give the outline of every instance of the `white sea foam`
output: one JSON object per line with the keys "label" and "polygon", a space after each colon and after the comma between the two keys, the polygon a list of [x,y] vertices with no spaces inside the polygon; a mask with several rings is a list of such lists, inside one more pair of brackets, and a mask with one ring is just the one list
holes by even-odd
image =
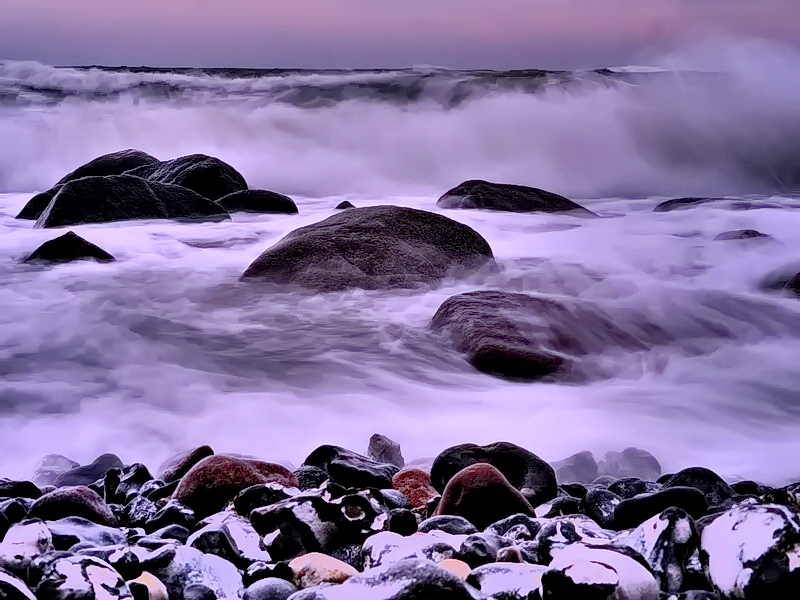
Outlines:
{"label": "white sea foam", "polygon": [[[298,463],[320,443],[333,443],[363,451],[371,433],[380,432],[401,442],[406,458],[432,456],[451,443],[510,440],[552,461],[586,448],[601,453],[634,445],[652,451],[667,471],[701,463],[723,474],[776,482],[799,475],[791,459],[800,449],[800,377],[795,364],[800,345],[800,302],[757,289],[771,270],[800,263],[798,199],[774,191],[790,182],[799,154],[795,56],[780,52],[768,72],[730,71],[713,86],[668,74],[658,81],[540,93],[491,93],[448,109],[435,102],[404,104],[351,99],[313,110],[280,103],[147,102],[67,100],[48,106],[0,106],[0,232],[0,437],[3,441],[0,475],[28,477],[40,456],[56,451],[84,463],[109,450],[128,462],[144,460],[153,467],[173,452],[195,444]],[[359,206],[392,203],[437,211],[470,225],[488,239],[503,270],[481,274],[424,293],[350,292],[309,296],[281,293],[259,295],[236,279],[260,252],[294,228],[326,218],[345,197]],[[243,172],[250,185],[292,194],[301,209],[299,215],[234,215],[233,222],[195,225],[156,221],[79,226],[76,232],[118,257],[114,264],[78,263],[42,270],[17,262],[59,231],[39,230],[13,218],[34,191],[45,189],[70,170],[104,152],[136,147],[163,159],[199,151],[221,157]],[[622,346],[609,331],[577,331],[596,348],[558,383],[518,384],[480,375],[426,328],[442,300],[458,292],[493,288],[542,294],[580,303],[620,326],[640,347]],[[567,195],[607,218],[442,210],[434,202],[446,189],[471,177],[533,185]],[[672,194],[744,195],[756,210],[736,210],[736,202],[713,203],[683,211],[652,213],[654,205]],[[713,240],[721,232],[749,228],[768,233],[773,240]],[[75,85],[97,86],[86,73],[74,71]]]}

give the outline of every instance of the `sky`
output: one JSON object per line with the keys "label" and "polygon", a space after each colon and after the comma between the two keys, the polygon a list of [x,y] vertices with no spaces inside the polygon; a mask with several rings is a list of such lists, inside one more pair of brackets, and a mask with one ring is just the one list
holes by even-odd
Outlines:
{"label": "sky", "polygon": [[393,68],[423,64],[460,68],[583,68],[646,63],[647,57],[712,32],[773,39],[800,47],[800,0],[402,0],[155,0],[0,0],[0,60],[32,60],[55,65],[118,65],[347,68]]}

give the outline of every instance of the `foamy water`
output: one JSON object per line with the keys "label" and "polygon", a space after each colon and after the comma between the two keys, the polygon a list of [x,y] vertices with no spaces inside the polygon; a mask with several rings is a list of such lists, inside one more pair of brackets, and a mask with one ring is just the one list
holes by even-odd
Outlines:
{"label": "foamy water", "polygon": [[[345,97],[321,106],[300,106],[274,99],[274,82],[184,74],[147,75],[154,79],[196,78],[181,98],[140,98],[128,92],[104,99],[62,94],[56,102],[7,100],[0,108],[0,245],[0,440],[0,475],[26,478],[42,455],[57,451],[83,463],[109,450],[128,462],[143,460],[153,467],[172,453],[197,444],[299,464],[319,443],[333,443],[364,452],[369,435],[379,431],[400,442],[407,459],[434,455],[449,444],[511,440],[552,461],[587,448],[597,455],[634,445],[651,451],[668,471],[701,463],[726,475],[777,482],[800,475],[794,459],[800,449],[800,373],[795,365],[800,343],[800,301],[759,290],[759,283],[773,270],[800,263],[800,199],[790,191],[800,180],[799,70],[783,68],[799,58],[774,50],[769,73],[753,74],[739,54],[704,67],[709,77],[640,70],[644,80],[601,81],[581,74],[577,84],[548,86],[536,92],[488,88],[452,107],[426,97],[411,101]],[[72,229],[118,258],[111,264],[82,262],[41,270],[18,262],[61,230],[40,230],[14,217],[30,196],[97,154],[136,147],[163,159],[200,151],[218,156],[242,171],[250,185],[293,195],[299,215],[233,215],[232,223],[192,224],[152,221],[84,225]],[[439,212],[473,227],[489,241],[502,270],[420,292],[349,292],[312,295],[259,290],[237,278],[264,249],[295,228],[328,217],[345,197],[358,206],[396,204]],[[477,289],[501,289],[551,296],[622,327],[628,342],[581,324],[572,327],[595,350],[555,382],[515,384],[477,373],[426,326],[442,301],[453,294]],[[470,177],[532,185],[569,196],[604,218],[437,209],[437,196]],[[0,85],[18,91],[22,80],[68,89],[101,89],[104,73],[6,63]],[[730,200],[676,212],[652,213],[659,200],[690,194],[728,196]],[[772,240],[713,240],[721,232],[749,228],[771,235]],[[232,101],[219,101],[219,89],[246,86]],[[428,77],[451,93],[454,74]],[[337,82],[363,74],[304,74]]]}

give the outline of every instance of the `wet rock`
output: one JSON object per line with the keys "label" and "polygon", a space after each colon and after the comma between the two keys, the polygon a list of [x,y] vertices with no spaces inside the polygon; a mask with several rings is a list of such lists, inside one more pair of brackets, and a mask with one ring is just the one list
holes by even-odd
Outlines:
{"label": "wet rock", "polygon": [[562,492],[568,495],[576,498],[583,499],[588,492],[588,488],[584,485],[576,482],[570,483],[563,483],[559,485],[560,490],[559,495]]}
{"label": "wet rock", "polygon": [[614,532],[603,529],[596,523],[584,515],[570,515],[551,519],[544,522],[532,543],[523,546],[530,552],[535,551],[537,557],[535,562],[542,564],[549,564],[555,552],[575,543],[583,543],[587,545],[606,545],[616,536]]}
{"label": "wet rock", "polygon": [[122,504],[126,504],[141,493],[142,488],[149,482],[153,480],[153,478],[146,466],[141,463],[136,463],[122,469],[119,481],[114,492],[114,502]]}
{"label": "wet rock", "polygon": [[[430,324],[431,330],[443,332],[450,336],[457,350],[465,354],[469,363],[479,371],[492,375],[520,381],[535,381],[555,373],[567,363],[566,358],[546,346],[552,346],[552,328],[545,322],[548,312],[565,310],[563,306],[553,300],[536,298],[527,295],[500,291],[475,291],[456,295],[449,298],[439,307]],[[525,320],[535,319],[542,322],[538,328],[533,327]]]}
{"label": "wet rock", "polygon": [[729,508],[733,503],[737,495],[727,483],[718,475],[709,469],[702,467],[691,467],[679,471],[663,484],[664,489],[681,486],[695,487],[705,494],[710,510],[717,508]]}
{"label": "wet rock", "polygon": [[558,490],[554,471],[550,465],[534,454],[523,448],[508,442],[498,442],[484,446],[472,444],[461,444],[446,449],[438,455],[431,470],[431,481],[434,488],[441,492],[453,476],[466,467],[476,463],[483,462],[491,464],[502,473],[512,486],[519,490],[532,506],[536,506],[556,497]]}
{"label": "wet rock", "polygon": [[49,521],[74,516],[82,517],[102,525],[117,526],[117,518],[103,499],[97,494],[86,486],[64,486],[44,495],[35,502],[28,513],[28,518],[38,518]]}
{"label": "wet rock", "polygon": [[187,539],[186,544],[197,548],[204,552],[216,554],[228,560],[240,568],[244,568],[251,563],[257,561],[271,561],[270,555],[261,548],[261,540],[259,535],[255,530],[248,519],[228,511],[223,511],[205,519],[200,523],[200,527]]}
{"label": "wet rock", "polygon": [[761,485],[754,481],[750,480],[743,480],[731,484],[731,489],[738,494],[747,495],[761,495],[768,491],[766,487]]}
{"label": "wet rock", "polygon": [[651,494],[645,494],[624,500],[616,507],[613,528],[618,529],[627,529],[635,527],[670,507],[677,507],[687,512],[692,518],[696,519],[705,515],[708,509],[708,504],[705,496],[698,488],[683,486],[673,486]]}
{"label": "wet rock", "polygon": [[589,490],[583,499],[580,508],[581,512],[591,518],[603,528],[613,528],[615,521],[615,514],[618,507],[623,499],[609,490],[600,488]]}
{"label": "wet rock", "polygon": [[293,572],[293,583],[301,589],[325,583],[336,584],[342,583],[359,572],[354,568],[343,562],[325,554],[312,552],[295,558],[289,562],[289,566]]}
{"label": "wet rock", "polygon": [[548,568],[543,565],[525,564],[521,563],[517,564],[501,563],[497,562],[484,565],[472,570],[466,581],[490,597],[505,600],[526,600],[537,597],[542,575]]}
{"label": "wet rock", "polygon": [[215,157],[201,154],[193,154],[146,165],[127,171],[127,175],[134,175],[145,179],[149,182],[157,182],[163,184],[171,184],[187,188],[210,200],[217,200],[235,192],[247,190],[247,184],[243,176],[230,165]]}
{"label": "wet rock", "polygon": [[35,223],[34,228],[49,228],[83,224],[146,219],[170,219],[184,221],[222,221],[230,218],[223,208],[215,203],[184,187],[153,182],[129,175],[117,175],[104,177],[89,177],[69,182],[60,189]]}
{"label": "wet rock", "polygon": [[37,464],[33,474],[32,481],[39,486],[53,484],[59,475],[76,468],[80,466],[78,463],[60,454],[49,454],[41,459]]}
{"label": "wet rock", "polygon": [[485,529],[484,533],[498,535],[515,542],[521,542],[534,540],[540,530],[542,525],[542,521],[523,514],[516,514],[496,522]]}
{"label": "wet rock", "polygon": [[202,518],[221,510],[225,504],[243,490],[254,485],[274,482],[289,487],[297,487],[298,481],[291,471],[281,465],[254,460],[236,458],[224,455],[213,455],[199,461],[182,478],[173,495],[173,499],[193,510],[198,518]]}
{"label": "wet rock", "polygon": [[462,516],[452,515],[439,515],[428,518],[419,524],[418,531],[424,533],[435,531],[442,531],[454,535],[468,535],[478,533],[478,529],[468,520]]}
{"label": "wet rock", "polygon": [[318,488],[324,484],[328,479],[328,475],[325,469],[304,465],[294,471],[295,476],[298,478],[299,485],[299,489],[303,491]]}
{"label": "wet rock", "polygon": [[392,478],[392,486],[403,494],[409,501],[414,509],[424,509],[430,501],[440,495],[438,491],[432,486],[430,475],[421,469],[413,468],[405,468],[396,473]]}
{"label": "wet rock", "polygon": [[269,577],[260,580],[248,586],[243,595],[243,600],[286,600],[292,594],[297,591],[297,587],[291,583],[283,579],[273,577]]}
{"label": "wet rock", "polygon": [[0,500],[0,540],[2,540],[4,535],[11,526],[24,520],[34,501],[35,500],[24,498],[12,498],[8,499]]}
{"label": "wet rock", "polygon": [[138,577],[127,582],[135,600],[137,595],[134,589],[135,585],[139,585],[144,587],[146,591],[146,596],[142,596],[148,600],[169,600],[168,593],[165,585],[150,573],[144,572]]}
{"label": "wet rock", "polygon": [[560,496],[535,508],[535,516],[548,519],[560,516],[579,514],[581,505],[581,499],[569,496]]}
{"label": "wet rock", "polygon": [[215,598],[238,598],[242,591],[242,581],[240,573],[233,564],[215,555],[203,553],[193,547],[169,545],[155,551],[145,560],[141,561],[142,568],[151,573],[164,583],[167,588],[170,600],[186,600],[190,597],[201,598],[208,593],[201,588],[194,591],[188,590],[189,586],[194,585],[205,586]]}
{"label": "wet rock", "polygon": [[458,552],[459,558],[468,564],[472,568],[497,561],[498,554],[501,549],[513,545],[512,541],[498,535],[484,532],[470,535],[461,545]]}
{"label": "wet rock", "polygon": [[271,191],[256,189],[250,189],[229,193],[215,201],[229,212],[270,213],[293,214],[299,213],[295,203],[290,197]]}
{"label": "wet rock", "polygon": [[23,580],[9,573],[0,570],[0,597],[4,600],[36,600],[34,594],[28,588]]}
{"label": "wet rock", "polygon": [[470,180],[462,183],[446,192],[437,202],[437,206],[444,208],[479,209],[518,212],[572,212],[583,215],[595,215],[591,211],[564,197],[541,189],[518,185],[492,183],[481,180]]}
{"label": "wet rock", "polygon": [[649,452],[630,446],[621,452],[611,451],[607,452],[603,460],[598,465],[598,474],[603,475],[610,475],[616,478],[637,478],[651,482],[657,481],[661,474],[661,467],[658,461]]}
{"label": "wet rock", "polygon": [[760,240],[772,239],[772,237],[768,235],[752,229],[742,229],[740,230],[728,231],[718,234],[714,239],[714,241],[751,239],[762,239]]}
{"label": "wet rock", "polygon": [[155,516],[150,519],[145,523],[144,528],[147,532],[153,532],[164,527],[172,525],[177,525],[191,529],[197,521],[197,516],[193,510],[176,500],[170,500],[159,509]]}
{"label": "wet rock", "polygon": [[298,488],[284,486],[278,483],[268,483],[251,486],[240,492],[233,500],[233,504],[236,511],[239,515],[248,516],[253,509],[273,504],[290,498],[300,493]]}
{"label": "wet rock", "polygon": [[381,434],[373,434],[370,439],[367,454],[369,458],[379,463],[385,463],[394,465],[400,469],[404,467],[405,461],[402,455],[400,445],[396,442]]}
{"label": "wet rock", "polygon": [[475,463],[461,470],[449,480],[442,495],[442,499],[436,510],[436,515],[454,515],[463,516],[481,530],[501,519],[519,513],[534,515],[533,507],[517,489],[513,487],[498,469],[487,463]]}
{"label": "wet rock", "polygon": [[341,202],[334,208],[340,210],[354,208],[356,207],[350,202],[345,200]]}
{"label": "wet rock", "polygon": [[53,537],[50,531],[42,521],[27,521],[12,525],[8,530],[0,543],[0,568],[5,569],[13,574],[25,577],[34,560],[43,555],[54,550]]}
{"label": "wet rock", "polygon": [[388,515],[386,526],[386,530],[405,536],[412,535],[418,531],[418,523],[415,515],[410,510],[404,509],[392,509]]}
{"label": "wet rock", "polygon": [[203,584],[190,584],[183,589],[183,600],[217,600],[218,597],[214,590]]}
{"label": "wet rock", "polygon": [[320,291],[330,291],[357,288],[369,289],[416,288],[434,283],[460,270],[473,270],[494,259],[489,245],[479,234],[467,226],[437,214],[398,206],[374,206],[347,210],[319,222],[294,230],[258,257],[242,275],[242,280],[256,279],[283,285],[289,284]]}
{"label": "wet rock", "polygon": [[139,150],[129,149],[103,155],[79,167],[59,180],[54,187],[33,197],[15,218],[36,220],[47,207],[52,199],[64,184],[70,181],[90,176],[97,176],[120,175],[131,169],[159,162],[156,158]]}
{"label": "wet rock", "polygon": [[28,498],[35,499],[40,497],[42,493],[39,487],[30,481],[20,481],[0,478],[0,498]]}
{"label": "wet rock", "polygon": [[686,581],[686,565],[692,555],[697,551],[700,539],[692,519],[684,510],[672,507],[642,523],[634,530],[615,539],[615,543],[626,545],[640,554],[648,563],[653,573],[659,581],[660,589],[669,593],[676,593],[684,589]]}
{"label": "wet rock", "polygon": [[316,467],[324,470],[332,481],[344,487],[361,489],[369,487],[379,488],[392,488],[392,477],[400,470],[394,464],[380,463],[341,447],[329,445],[323,445],[314,450],[304,461],[304,466]]}
{"label": "wet rock", "polygon": [[88,544],[95,547],[124,544],[126,540],[124,533],[119,529],[98,524],[82,517],[73,516],[44,522],[50,532],[53,546],[55,550],[68,550],[77,544]]}
{"label": "wet rock", "polygon": [[796,597],[800,584],[800,518],[795,511],[780,505],[746,503],[733,507],[715,518],[705,526],[701,534],[701,557],[708,577],[724,597],[752,600],[760,599],[785,600]]}
{"label": "wet rock", "polygon": [[441,561],[437,563],[438,566],[457,576],[462,580],[466,580],[471,570],[469,565],[465,562],[459,559],[450,558]]}
{"label": "wet rock", "polygon": [[410,558],[425,559],[437,562],[457,556],[459,549],[468,536],[462,535],[455,535],[439,530],[434,530],[428,533],[420,533],[406,537],[387,531],[383,531],[369,537],[363,544],[361,551],[361,559],[363,567],[367,569],[382,565],[386,565]]}
{"label": "wet rock", "polygon": [[654,212],[667,212],[677,210],[684,210],[694,208],[702,204],[723,200],[723,198],[705,197],[686,197],[682,198],[677,198],[665,201],[660,203],[654,208]]}
{"label": "wet rock", "polygon": [[49,563],[42,571],[42,576],[36,588],[36,596],[38,600],[73,600],[77,598],[84,598],[88,600],[111,598],[120,599],[132,599],[132,595],[126,583],[116,571],[107,563],[99,559],[87,556],[72,556],[57,558]]}
{"label": "wet rock", "polygon": [[626,477],[617,480],[609,485],[607,489],[611,492],[624,499],[628,499],[640,494],[645,494],[657,492],[661,489],[660,485],[653,482],[648,482],[638,478],[632,477]]}
{"label": "wet rock", "polygon": [[78,260],[94,260],[98,262],[110,262],[116,260],[113,256],[94,244],[87,241],[73,232],[70,231],[63,235],[45,242],[30,255],[22,261],[26,263],[66,263]]}
{"label": "wet rock", "polygon": [[179,453],[169,458],[163,462],[159,468],[157,477],[167,483],[179,480],[196,464],[201,460],[215,453],[209,445],[204,445],[184,452]]}
{"label": "wet rock", "polygon": [[591,483],[598,475],[598,468],[595,459],[590,451],[582,451],[560,461],[557,461],[551,464],[555,472],[558,483],[570,482],[587,483]]}
{"label": "wet rock", "polygon": [[124,465],[116,455],[112,454],[103,454],[87,465],[76,467],[59,475],[54,482],[57,487],[66,486],[78,486],[82,485],[87,486],[103,478],[108,471],[114,468],[122,469]]}

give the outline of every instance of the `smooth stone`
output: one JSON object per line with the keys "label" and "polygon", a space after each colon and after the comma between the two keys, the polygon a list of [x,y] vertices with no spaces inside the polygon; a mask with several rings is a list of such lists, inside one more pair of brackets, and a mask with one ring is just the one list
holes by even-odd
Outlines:
{"label": "smooth stone", "polygon": [[217,600],[218,597],[214,590],[207,586],[202,584],[190,584],[183,589],[183,600]]}
{"label": "smooth stone", "polygon": [[654,208],[654,212],[667,212],[677,210],[684,210],[694,208],[702,204],[723,200],[723,198],[709,197],[684,197],[682,198],[677,198],[661,202]]}
{"label": "smooth stone", "polygon": [[25,498],[13,498],[0,500],[0,541],[12,525],[19,523],[25,519],[34,501],[33,499]]}
{"label": "smooth stone", "polygon": [[[601,545],[608,544],[616,536],[615,532],[603,529],[591,519],[583,515],[569,515],[550,519],[544,521],[533,542],[528,543],[528,550],[537,552],[537,562],[543,564],[549,564],[555,552],[575,543],[584,543],[590,545]],[[525,542],[520,546],[525,547]]]}
{"label": "smooth stone", "polygon": [[419,533],[405,537],[389,531],[382,531],[369,537],[364,542],[361,549],[361,561],[364,569],[370,569],[382,565],[387,565],[408,559],[430,560],[437,563],[443,560],[456,557],[461,546],[468,536],[450,534],[440,530],[435,530],[428,533]]}
{"label": "smooth stone", "polygon": [[465,539],[458,550],[458,555],[461,560],[468,564],[470,568],[475,568],[479,566],[497,561],[497,557],[500,550],[505,547],[511,546],[513,542],[504,537],[494,534],[484,532],[470,535]]}
{"label": "smooth stone", "polygon": [[146,532],[153,532],[170,525],[177,525],[192,529],[197,521],[197,516],[193,510],[176,500],[169,500],[158,511],[155,515],[145,523],[144,528]]}
{"label": "smooth stone", "polygon": [[179,480],[195,465],[201,460],[215,453],[209,445],[203,445],[181,453],[174,455],[163,462],[160,466],[157,472],[157,477],[166,483],[170,483]]}
{"label": "smooth stone", "polygon": [[542,521],[525,514],[518,513],[496,522],[492,524],[484,530],[484,533],[498,535],[515,542],[521,542],[534,540],[541,529],[542,525]]}
{"label": "smooth stone", "polygon": [[164,184],[172,184],[187,188],[210,200],[217,200],[234,192],[247,190],[248,186],[243,176],[232,166],[215,157],[202,154],[193,154],[146,165],[127,171],[127,174],[144,178],[149,182],[158,182]]}
{"label": "smooth stone", "polygon": [[447,448],[438,455],[431,470],[431,481],[434,488],[442,493],[452,477],[467,466],[477,463],[489,463],[499,470],[510,483],[535,507],[556,497],[558,492],[555,474],[551,466],[533,453],[517,445],[507,442],[497,442],[489,445],[461,444]]}
{"label": "smooth stone", "polygon": [[4,600],[37,600],[33,593],[30,591],[23,580],[0,569],[0,597]]}
{"label": "smooth stone", "polygon": [[418,527],[419,533],[425,533],[437,530],[441,531],[454,535],[470,535],[478,532],[476,526],[464,517],[455,515],[438,515],[429,518],[421,522]]}
{"label": "smooth stone", "polygon": [[290,197],[272,191],[257,189],[235,191],[220,198],[215,201],[229,212],[269,213],[292,214],[298,214],[298,209],[295,203]]}
{"label": "smooth stone", "polygon": [[108,471],[114,468],[123,468],[123,464],[119,458],[113,454],[104,454],[96,458],[91,464],[76,467],[59,475],[53,483],[56,487],[69,486],[77,486],[82,485],[87,486],[103,478]]}
{"label": "smooth stone", "polygon": [[243,273],[241,280],[253,279],[283,285],[293,285],[321,292],[358,288],[369,289],[418,288],[435,283],[458,272],[472,271],[494,260],[491,249],[485,239],[470,227],[435,213],[397,206],[373,206],[345,210],[320,222],[294,230],[260,255]]}
{"label": "smooth stone", "polygon": [[166,540],[174,540],[180,542],[181,544],[185,544],[191,532],[185,527],[180,525],[172,524],[163,527],[150,533],[147,537],[152,538]]}
{"label": "smooth stone", "polygon": [[386,527],[388,531],[394,532],[404,536],[412,535],[418,531],[418,524],[417,519],[414,513],[407,509],[392,509],[388,515]]}
{"label": "smooth stone", "polygon": [[536,507],[535,511],[535,515],[542,518],[549,519],[560,516],[576,514],[580,514],[581,502],[580,498],[568,496],[560,496],[552,500]]}
{"label": "smooth stone", "polygon": [[400,444],[381,434],[373,434],[369,441],[367,456],[376,462],[390,464],[394,465],[400,469],[404,467],[405,461],[402,455]]}
{"label": "smooth stone", "polygon": [[70,550],[75,544],[88,543],[95,547],[117,545],[125,543],[126,539],[123,530],[99,524],[85,518],[76,516],[43,522],[50,531],[53,546],[55,550]]}
{"label": "smooth stone", "polygon": [[115,260],[113,256],[101,248],[70,231],[63,235],[45,242],[21,262],[28,263],[45,263],[50,264],[67,263],[79,260],[94,260],[98,262],[111,262]]}
{"label": "smooth stone", "polygon": [[[186,600],[190,597],[199,598],[208,593],[202,588],[207,588],[214,597],[235,599],[242,594],[242,581],[241,574],[233,564],[215,555],[203,553],[193,547],[169,545],[154,551],[149,558],[141,561],[142,567],[163,582],[167,588],[171,600]],[[194,591],[188,590],[188,584],[203,586]]]}
{"label": "smooth stone", "polygon": [[97,493],[85,486],[63,486],[39,498],[33,505],[28,514],[28,518],[37,518],[48,521],[74,516],[81,517],[102,525],[111,526],[117,526],[117,519],[108,505]]}
{"label": "smooth stone", "polygon": [[148,482],[154,479],[145,465],[141,463],[135,463],[122,469],[119,481],[114,492],[115,501],[121,504],[126,504],[139,494],[142,489]]}
{"label": "smooth stone", "polygon": [[406,467],[397,472],[392,478],[392,487],[402,493],[409,501],[414,509],[423,509],[432,500],[441,494],[432,486],[430,475],[421,469],[410,467]]}
{"label": "smooth stone", "polygon": [[103,177],[89,177],[72,181],[64,184],[34,224],[34,228],[50,228],[84,224],[149,219],[169,219],[181,221],[219,221],[231,219],[226,211],[219,205],[189,189],[180,186],[148,181],[131,175],[114,175]]}
{"label": "smooth stone", "polygon": [[354,208],[356,207],[350,202],[345,200],[345,201],[340,202],[335,208],[335,209],[340,210]]}
{"label": "smooth stone", "polygon": [[471,566],[462,560],[451,558],[440,561],[437,565],[460,578],[462,580],[466,580],[471,571]]}
{"label": "smooth stone", "polygon": [[23,481],[0,478],[0,498],[25,498],[38,499],[42,494],[41,490],[37,485],[30,481]]}
{"label": "smooth stone", "polygon": [[322,468],[303,465],[294,470],[294,473],[298,480],[300,490],[305,491],[318,488],[324,484],[328,479],[328,473]]}
{"label": "smooth stone", "polygon": [[392,477],[400,470],[394,464],[380,463],[342,447],[330,445],[322,445],[313,451],[304,461],[304,466],[313,466],[325,470],[328,476],[333,482],[345,487],[361,489],[371,487],[380,489],[392,487]]}
{"label": "smooth stone", "polygon": [[581,499],[585,498],[585,497],[588,492],[588,488],[583,484],[575,482],[570,483],[563,483],[559,485],[560,490],[570,496]]}
{"label": "smooth stone", "polygon": [[493,599],[512,600],[527,600],[537,597],[542,575],[547,570],[547,566],[531,564],[495,562],[473,569],[466,581]]}
{"label": "smooth stone", "polygon": [[268,577],[257,581],[247,587],[244,593],[243,600],[286,600],[289,596],[297,591],[297,587],[291,583],[283,579],[274,577]]}
{"label": "smooth stone", "polygon": [[157,504],[142,496],[135,496],[125,507],[123,521],[128,527],[145,527],[146,523],[155,517],[158,512]]}
{"label": "smooth stone", "polygon": [[631,478],[637,478],[647,481],[655,482],[661,476],[661,465],[650,452],[633,447],[628,447],[621,452],[611,451],[606,453],[604,459],[598,463],[598,474],[603,475],[610,475],[618,479]]}
{"label": "smooth stone", "polygon": [[257,561],[252,563],[244,571],[242,577],[244,586],[249,587],[259,580],[271,578],[275,578],[290,582],[293,577],[293,573],[289,566],[288,561],[280,561],[276,563],[272,563],[264,561]]}
{"label": "smooth stone", "polygon": [[732,489],[721,477],[711,470],[703,467],[689,467],[678,472],[663,484],[663,488],[679,487],[695,487],[705,494],[710,510],[717,506],[725,509],[730,507],[736,495]]}
{"label": "smooth stone", "polygon": [[568,483],[572,482],[583,483],[591,483],[598,475],[598,467],[593,455],[590,451],[581,451],[565,459],[551,463],[559,483]]}
{"label": "smooth stone", "polygon": [[[175,480],[164,485],[153,486],[154,488],[142,494],[152,501],[156,502],[163,499],[167,499],[171,497],[181,480]],[[153,482],[149,482],[146,486],[151,485]],[[153,480],[157,482],[161,480]]]}
{"label": "smooth stone", "polygon": [[358,574],[357,570],[350,565],[325,554],[313,552],[294,558],[289,563],[289,567],[293,570],[293,584],[301,589],[319,585],[324,583],[341,584],[352,576]]}
{"label": "smooth stone", "polygon": [[660,490],[661,486],[653,482],[648,482],[639,478],[631,477],[626,477],[617,480],[608,486],[607,490],[613,493],[624,499],[628,499],[641,494],[654,493]]}
{"label": "smooth stone", "polygon": [[39,461],[36,466],[33,474],[32,481],[39,486],[53,484],[59,475],[76,468],[80,466],[78,463],[60,454],[48,454]]}
{"label": "smooth stone", "polygon": [[631,532],[622,534],[614,540],[615,545],[624,544],[637,552],[646,560],[657,579],[661,590],[670,593],[676,593],[684,589],[687,577],[686,566],[691,556],[698,550],[700,539],[693,520],[685,511],[679,508],[671,507],[644,522]]}
{"label": "smooth stone", "polygon": [[172,498],[193,510],[199,519],[219,511],[242,490],[254,485],[274,482],[289,487],[298,487],[298,482],[293,473],[281,465],[254,460],[240,459],[225,455],[213,455],[200,460],[184,475],[174,493]]}
{"label": "smooth stone", "polygon": [[233,504],[234,508],[239,515],[246,517],[256,508],[267,506],[292,497],[301,492],[298,488],[288,487],[282,485],[278,483],[267,483],[251,486],[243,490],[233,498]]}
{"label": "smooth stone", "polygon": [[765,486],[763,486],[756,482],[751,480],[743,480],[731,484],[731,489],[738,494],[745,495],[763,495],[767,490]]}
{"label": "smooth stone", "polygon": [[565,197],[541,189],[518,185],[493,183],[482,180],[468,180],[445,192],[437,201],[436,205],[443,208],[476,209],[482,209],[517,212],[570,212],[583,215],[595,215],[590,211]]}
{"label": "smooth stone", "polygon": [[534,515],[534,509],[524,496],[512,485],[499,470],[489,463],[475,463],[461,470],[449,480],[442,495],[442,499],[436,510],[435,515],[455,515],[462,516],[471,522],[481,531],[496,521],[518,513]]}
{"label": "smooth stone", "polygon": [[678,507],[687,512],[692,518],[697,519],[705,515],[708,510],[708,505],[705,495],[697,488],[685,486],[674,486],[665,488],[655,493],[645,494],[624,500],[616,507],[614,515],[613,528],[618,530],[633,528],[670,507]]}
{"label": "smooth stone", "polygon": [[719,234],[714,237],[714,241],[734,240],[753,239],[759,239],[761,240],[772,239],[772,237],[768,235],[752,229],[741,229],[739,230],[727,231]]}
{"label": "smooth stone", "polygon": [[146,587],[148,600],[169,600],[167,589],[163,583],[150,573],[144,572],[134,579],[128,581],[129,587],[130,587],[132,583],[138,583]]}
{"label": "smooth stone", "polygon": [[0,545],[0,568],[6,569],[13,574],[21,576],[27,576],[27,571],[35,559],[54,550],[53,535],[43,521],[33,520],[35,521],[26,521],[12,525],[5,534]]}
{"label": "smooth stone", "polygon": [[72,556],[58,558],[49,563],[43,570],[42,576],[35,590],[37,600],[74,600],[78,598],[98,599],[111,598],[118,600],[132,600],[132,595],[126,583],[116,571],[107,563],[99,559],[88,556]]}
{"label": "smooth stone", "polygon": [[129,149],[103,155],[84,164],[60,179],[53,188],[34,196],[23,208],[16,218],[36,220],[47,207],[51,200],[65,183],[85,177],[92,176],[120,175],[131,169],[159,162],[156,158],[139,150]]}
{"label": "smooth stone", "polygon": [[607,489],[599,488],[588,490],[580,505],[581,512],[591,518],[603,528],[612,528],[615,522],[615,514],[618,507],[623,499]]}

